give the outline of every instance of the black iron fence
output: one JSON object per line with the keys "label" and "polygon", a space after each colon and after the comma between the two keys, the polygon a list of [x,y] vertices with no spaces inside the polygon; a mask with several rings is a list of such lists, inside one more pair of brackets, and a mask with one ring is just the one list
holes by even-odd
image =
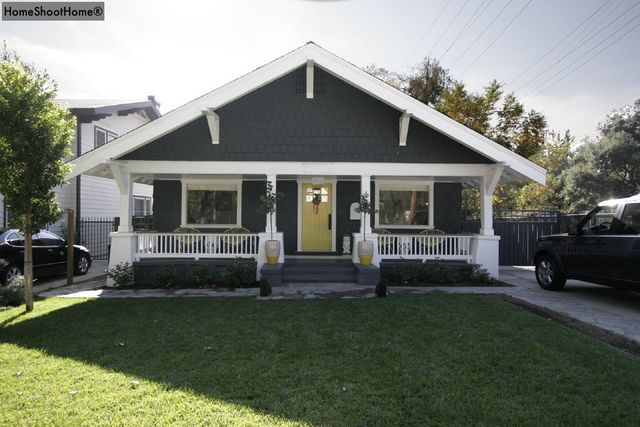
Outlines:
{"label": "black iron fence", "polygon": [[[76,243],[87,247],[92,255],[93,259],[103,260],[107,260],[109,256],[110,244],[110,233],[117,231],[119,221],[119,217],[105,217],[91,218],[85,217],[77,220],[76,231]],[[132,217],[132,223],[134,230],[152,230],[153,216],[144,216],[142,217]]]}
{"label": "black iron fence", "polygon": [[101,218],[90,218],[85,217],[76,221],[76,242],[88,248],[93,259],[104,260],[108,259],[110,243],[110,233],[116,231],[117,227],[117,223],[116,218],[111,218],[107,217]]}

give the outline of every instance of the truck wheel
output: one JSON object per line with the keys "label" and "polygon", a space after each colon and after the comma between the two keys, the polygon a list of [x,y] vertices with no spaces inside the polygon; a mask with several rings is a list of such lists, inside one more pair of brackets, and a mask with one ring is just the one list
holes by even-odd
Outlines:
{"label": "truck wheel", "polygon": [[535,268],[536,279],[540,287],[546,290],[551,290],[555,291],[563,289],[566,283],[566,276],[561,272],[557,263],[550,255],[541,255],[537,260]]}

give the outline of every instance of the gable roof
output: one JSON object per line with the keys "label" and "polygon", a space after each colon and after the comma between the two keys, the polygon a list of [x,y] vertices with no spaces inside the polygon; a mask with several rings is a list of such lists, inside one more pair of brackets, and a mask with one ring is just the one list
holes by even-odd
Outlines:
{"label": "gable roof", "polygon": [[147,114],[150,120],[154,120],[160,117],[160,113],[157,102],[153,96],[149,96],[147,100],[107,100],[85,99],[56,99],[57,102],[67,107],[71,113],[79,118],[87,117],[92,119],[96,117],[105,116],[115,113],[125,114],[131,112],[142,110]]}
{"label": "gable roof", "polygon": [[400,111],[410,113],[414,119],[419,121],[463,145],[504,166],[507,179],[516,180],[528,178],[540,183],[545,183],[546,170],[421,102],[313,43],[309,42],[297,49],[170,112],[159,118],[124,135],[110,143],[74,159],[74,169],[69,178],[86,172],[112,159],[116,159],[202,116],[204,111],[213,110],[229,103],[277,79],[310,61],[327,72]]}

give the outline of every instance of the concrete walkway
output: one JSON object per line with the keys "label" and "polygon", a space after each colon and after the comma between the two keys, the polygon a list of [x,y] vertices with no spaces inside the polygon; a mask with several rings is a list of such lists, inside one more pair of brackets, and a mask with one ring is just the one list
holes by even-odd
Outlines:
{"label": "concrete walkway", "polygon": [[[537,306],[558,312],[578,320],[591,324],[633,340],[640,343],[640,292],[619,290],[577,281],[568,281],[565,291],[555,292],[542,290],[536,283],[532,267],[501,267],[500,277],[503,282],[514,285],[510,287],[390,287],[390,294],[460,293],[465,294],[504,294]],[[260,291],[256,288],[231,290],[219,289],[132,289],[123,290],[106,288],[104,276],[82,276],[87,279],[70,286],[42,288],[35,286],[36,293],[43,297],[106,298],[204,297],[258,297]],[[267,299],[312,299],[335,298],[347,299],[375,297],[374,288],[351,284],[288,284],[273,288],[273,295]],[[61,279],[63,286],[65,281]]]}

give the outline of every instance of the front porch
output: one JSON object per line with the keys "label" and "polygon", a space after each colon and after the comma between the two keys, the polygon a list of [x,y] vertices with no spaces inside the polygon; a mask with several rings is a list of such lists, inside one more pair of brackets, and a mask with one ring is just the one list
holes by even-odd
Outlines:
{"label": "front porch", "polygon": [[[257,280],[266,261],[264,247],[267,240],[276,239],[282,244],[277,263],[285,263],[285,256],[296,254],[334,254],[350,257],[355,266],[361,263],[356,246],[365,238],[374,242],[373,266],[378,267],[382,261],[395,259],[459,261],[480,264],[498,278],[498,236],[493,236],[491,196],[503,170],[501,165],[442,165],[340,164],[229,164],[235,162],[216,162],[215,167],[207,162],[170,162],[111,161],[109,169],[121,192],[120,202],[121,222],[117,232],[112,234],[111,269],[119,263],[155,259],[220,259],[253,258],[257,263]],[[131,223],[131,188],[134,181],[154,184],[154,206],[153,231],[135,232]],[[479,234],[463,233],[459,225],[462,186],[477,185],[480,191],[482,226]],[[276,192],[285,193],[272,217],[259,212],[261,196],[268,181]],[[353,214],[353,205],[365,194],[369,194],[378,211],[375,216]],[[235,170],[241,174],[199,174],[205,167],[209,170]],[[386,174],[352,175],[355,166],[361,170],[377,170]],[[304,169],[307,174],[285,174],[280,172],[285,169]],[[272,169],[273,173],[249,174],[248,166],[252,171]],[[341,173],[337,175],[326,175],[327,168]]]}

